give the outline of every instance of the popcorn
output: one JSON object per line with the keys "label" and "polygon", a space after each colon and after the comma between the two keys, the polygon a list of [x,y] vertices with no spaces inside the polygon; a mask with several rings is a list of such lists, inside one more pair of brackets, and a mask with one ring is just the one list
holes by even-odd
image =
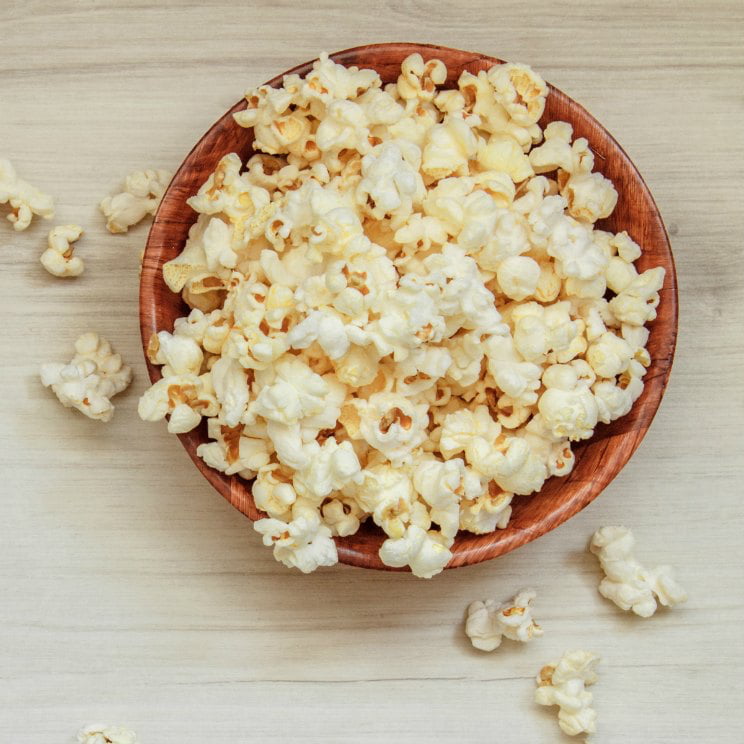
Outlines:
{"label": "popcorn", "polygon": [[277,464],[267,464],[259,468],[252,489],[252,493],[256,507],[261,510],[267,512],[269,516],[287,522],[291,517],[291,508],[297,499],[297,494],[291,482],[292,476],[291,471]]}
{"label": "popcorn", "polygon": [[273,547],[274,557],[288,567],[298,568],[302,573],[309,573],[321,566],[335,565],[338,561],[338,557],[335,544],[332,538],[330,528],[323,524],[317,511],[302,504],[298,501],[292,507],[292,519],[288,522],[271,518],[260,519],[254,523],[254,529],[262,536],[264,545]]}
{"label": "popcorn", "polygon": [[[238,474],[247,479],[253,478],[260,470],[268,465],[272,449],[265,436],[252,436],[263,433],[253,427],[247,432],[243,424],[232,426],[225,425],[215,418],[210,418],[208,426],[209,437],[216,441],[200,444],[197,449],[197,454],[210,466],[228,475]],[[177,409],[171,415],[170,421],[172,425]]]}
{"label": "popcorn", "polygon": [[478,144],[476,137],[470,127],[463,119],[449,115],[442,124],[436,124],[429,129],[426,135],[426,143],[423,150],[422,163],[421,167],[423,172],[432,178],[439,179],[452,175],[466,175],[469,161],[475,156]]}
{"label": "popcorn", "polygon": [[66,407],[74,407],[89,418],[106,422],[112,418],[114,411],[110,398],[126,389],[132,380],[132,369],[123,363],[120,355],[114,353],[110,344],[96,333],[89,332],[79,336],[75,343],[75,354],[69,364],[49,363],[41,365],[40,374],[42,384],[46,387],[50,387],[62,404]]}
{"label": "popcorn", "polygon": [[77,733],[77,740],[78,744],[138,744],[138,738],[136,733],[123,727],[115,726],[108,726],[104,724],[93,724],[84,727]]}
{"label": "popcorn", "polygon": [[440,85],[446,81],[447,71],[444,63],[438,59],[431,59],[425,63],[420,54],[415,53],[408,56],[401,64],[401,73],[397,82],[397,93],[403,100],[416,99],[423,101],[433,101],[437,91],[436,86]]}
{"label": "popcorn", "polygon": [[369,214],[376,219],[382,219],[389,215],[394,217],[393,223],[399,223],[411,215],[414,203],[419,204],[424,195],[424,186],[422,178],[417,169],[421,159],[420,148],[405,142],[389,141],[376,146],[362,158],[362,177],[356,189],[356,199],[361,205],[370,204]]}
{"label": "popcorn", "polygon": [[268,421],[289,425],[299,422],[301,419],[319,412],[324,406],[323,400],[328,391],[328,385],[322,377],[316,374],[301,360],[291,357],[281,360],[271,369],[257,373],[257,381],[263,386],[252,407],[252,414],[261,416]]}
{"label": "popcorn", "polygon": [[542,668],[537,677],[537,688],[535,692],[535,700],[538,704],[548,706],[559,705],[558,723],[562,731],[568,735],[573,736],[583,733],[596,733],[596,713],[591,706],[593,695],[584,688],[597,682],[595,667],[599,660],[599,655],[584,651],[571,651],[565,653],[560,660]]}
{"label": "popcorn", "polygon": [[427,408],[425,404],[414,404],[407,398],[396,393],[380,392],[370,396],[368,400],[353,400],[360,420],[359,434],[368,444],[384,454],[394,465],[403,461],[411,454],[412,450],[421,445],[426,438],[425,428],[428,421],[426,414]]}
{"label": "popcorn", "polygon": [[518,141],[508,134],[494,133],[487,140],[479,145],[477,153],[477,160],[483,169],[504,172],[508,174],[516,184],[534,175],[534,171],[529,158],[523,151]]}
{"label": "popcorn", "polygon": [[487,73],[487,78],[493,88],[495,100],[503,106],[511,119],[516,123],[523,126],[528,126],[537,122],[543,114],[548,89],[545,81],[527,65],[508,63],[492,67]]}
{"label": "popcorn", "polygon": [[661,266],[644,272],[632,280],[617,296],[610,300],[609,307],[618,321],[631,325],[640,326],[656,318],[656,308],[660,302],[659,292],[663,285],[665,271]]}
{"label": "popcorn", "polygon": [[453,556],[447,547],[438,537],[437,533],[425,530],[415,525],[410,525],[403,536],[399,538],[389,538],[385,541],[380,549],[380,557],[383,563],[392,567],[400,567],[408,565],[414,575],[423,578],[429,578],[441,572]]}
{"label": "popcorn", "polygon": [[630,530],[620,526],[601,527],[592,537],[589,547],[590,551],[598,557],[601,566],[606,575],[599,586],[600,593],[625,611],[630,610],[642,617],[649,617],[654,614],[657,608],[657,602],[663,606],[672,607],[687,600],[687,594],[676,581],[671,566],[659,566],[650,571],[644,568],[634,557],[635,538]]}
{"label": "popcorn", "polygon": [[509,299],[520,301],[535,293],[540,277],[540,265],[531,258],[524,256],[509,256],[500,263],[497,269],[497,280],[502,291]]}
{"label": "popcorn", "polygon": [[126,233],[128,229],[141,221],[148,215],[154,215],[158,207],[171,178],[171,174],[164,170],[145,170],[131,173],[126,178],[123,191],[103,199],[100,204],[100,210],[107,219],[106,226],[110,233]]}
{"label": "popcorn", "polygon": [[82,228],[77,225],[56,226],[48,234],[48,248],[41,254],[40,261],[44,267],[50,274],[60,277],[72,277],[79,276],[84,270],[84,263],[81,258],[73,255],[74,248],[71,244],[79,239],[83,232]]}
{"label": "popcorn", "polygon": [[481,492],[477,495],[464,495],[460,503],[460,528],[475,534],[484,534],[492,532],[497,528],[502,529],[506,527],[511,516],[512,511],[511,504],[514,494],[501,489],[495,481],[491,481],[485,489],[482,484],[484,478],[479,478],[481,485]]}
{"label": "popcorn", "polygon": [[[642,392],[649,360],[645,322],[654,319],[663,270],[636,271],[640,248],[628,235],[595,229],[595,222],[611,214],[618,196],[610,182],[595,171],[589,142],[559,120],[540,128],[549,86],[528,67],[511,63],[459,76],[456,89],[440,89],[449,76],[443,62],[413,54],[404,61],[396,82],[384,86],[376,71],[342,67],[323,53],[306,76],[287,74],[280,87],[260,86],[246,92],[246,108],[233,116],[239,125],[252,128],[254,153],[245,164],[237,153],[227,153],[188,202],[198,215],[180,254],[162,267],[165,282],[192,311],[152,337],[147,356],[164,374],[140,399],[139,414],[147,420],[168,419],[168,430],[182,434],[205,422],[209,439],[197,448],[208,467],[252,480],[255,506],[267,515],[255,526],[278,560],[306,571],[338,561],[333,538],[353,535],[369,519],[386,535],[379,554],[384,563],[430,578],[446,567],[459,529],[482,535],[508,526],[515,498],[538,491],[548,477],[570,474],[575,460],[570,443],[591,437],[598,422],[608,423],[627,413]],[[503,634],[537,633],[529,615],[529,594],[518,595]],[[501,610],[483,605],[480,623]]]}
{"label": "popcorn", "polygon": [[138,414],[144,421],[158,421],[170,414],[171,418],[167,427],[170,433],[185,433],[193,429],[200,423],[202,416],[215,416],[220,408],[206,374],[202,377],[190,374],[188,375],[172,375],[159,380],[141,396],[138,405]]}
{"label": "popcorn", "polygon": [[556,364],[550,366],[543,374],[542,381],[545,389],[538,402],[538,409],[547,428],[555,437],[565,437],[573,441],[590,438],[598,419],[598,409],[596,401],[589,387],[580,380],[574,368],[565,364]]}
{"label": "popcorn", "polygon": [[561,191],[567,200],[569,213],[578,220],[592,223],[611,214],[617,202],[618,196],[611,182],[599,173],[585,174],[572,174]]}
{"label": "popcorn", "polygon": [[8,159],[0,158],[0,204],[9,204],[11,211],[7,216],[16,231],[23,231],[29,226],[34,215],[38,215],[45,219],[49,219],[54,216],[54,204],[52,198],[18,177],[15,169]]}
{"label": "popcorn", "polygon": [[495,600],[475,601],[468,606],[465,631],[475,649],[486,651],[493,651],[501,645],[503,636],[515,641],[527,642],[543,634],[542,628],[534,622],[531,612],[531,603],[537,595],[533,589],[522,589],[512,600],[498,605]]}

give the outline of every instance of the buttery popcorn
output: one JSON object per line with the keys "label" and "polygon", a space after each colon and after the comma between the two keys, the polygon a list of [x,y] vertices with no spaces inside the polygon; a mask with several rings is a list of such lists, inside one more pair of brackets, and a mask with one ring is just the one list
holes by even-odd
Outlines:
{"label": "buttery popcorn", "polygon": [[109,726],[101,724],[93,724],[85,727],[78,732],[77,739],[78,744],[138,744],[138,738],[135,732],[123,727],[115,726]]}
{"label": "buttery popcorn", "polygon": [[591,540],[589,550],[596,555],[606,576],[599,585],[599,592],[625,611],[630,610],[642,617],[649,617],[654,614],[657,608],[657,603],[668,607],[672,607],[687,600],[687,593],[676,581],[672,567],[664,565],[648,571],[634,557],[635,538],[630,530],[620,526],[606,526],[596,531]]}
{"label": "buttery popcorn", "polygon": [[512,600],[498,605],[495,600],[475,601],[468,606],[465,631],[475,648],[485,651],[493,651],[501,645],[502,636],[516,641],[527,642],[543,634],[542,628],[534,622],[531,613],[531,603],[537,594],[531,589],[522,589]]}
{"label": "buttery popcorn", "polygon": [[110,398],[126,389],[132,380],[132,371],[113,350],[110,344],[96,333],[90,332],[81,335],[75,342],[75,355],[68,364],[56,363],[41,364],[40,375],[43,386],[51,388],[64,407],[74,407],[89,418],[107,422],[112,418],[114,411]]}
{"label": "buttery popcorn", "polygon": [[125,181],[123,191],[103,199],[100,204],[100,210],[107,219],[106,226],[111,233],[126,233],[129,228],[143,220],[148,215],[154,215],[162,197],[171,178],[171,174],[163,170],[146,170],[134,172],[128,175]]}
{"label": "buttery popcorn", "polygon": [[54,204],[52,198],[19,177],[13,165],[6,159],[0,157],[0,204],[8,204],[11,210],[7,217],[16,231],[23,231],[29,226],[34,215],[38,215],[45,219],[49,219],[54,216]]}
{"label": "buttery popcorn", "polygon": [[561,659],[542,668],[536,678],[537,686],[535,693],[535,700],[538,704],[548,706],[559,705],[558,722],[561,730],[568,735],[573,736],[584,733],[590,734],[596,732],[596,713],[591,706],[593,695],[584,688],[597,682],[595,667],[599,660],[599,655],[581,650],[566,652]]}
{"label": "buttery popcorn", "polygon": [[73,255],[74,249],[73,243],[79,239],[83,232],[82,228],[77,225],[68,225],[64,226],[58,226],[49,232],[48,239],[48,248],[41,254],[40,261],[46,270],[51,274],[58,277],[72,277],[79,276],[84,270],[84,263],[81,257]]}
{"label": "buttery popcorn", "polygon": [[[197,453],[216,470],[252,479],[255,503],[267,516],[254,525],[279,561],[307,572],[337,562],[334,537],[351,535],[368,519],[383,531],[382,562],[429,578],[447,566],[458,529],[480,534],[507,527],[514,500],[540,489],[547,478],[572,472],[572,443],[591,437],[596,426],[626,414],[642,391],[649,360],[645,323],[655,317],[664,270],[636,271],[640,248],[628,235],[597,230],[593,223],[610,215],[618,198],[612,183],[596,172],[589,144],[562,121],[539,127],[549,87],[526,65],[504,64],[474,75],[463,71],[453,89],[442,89],[448,74],[443,62],[414,54],[403,61],[397,80],[385,86],[376,71],[338,66],[324,53],[304,79],[291,73],[278,88],[262,86],[246,92],[246,107],[233,118],[253,130],[255,153],[245,164],[235,152],[226,154],[189,202],[198,215],[180,254],[162,267],[165,281],[193,310],[151,338],[148,355],[164,374],[142,397],[138,411],[145,420],[168,419],[168,430],[183,434],[206,420],[208,439]],[[530,616],[528,590],[506,608],[487,603],[473,608],[472,631],[493,646],[502,635],[523,639],[540,633]],[[122,225],[146,213],[161,191],[140,188],[119,199]]]}

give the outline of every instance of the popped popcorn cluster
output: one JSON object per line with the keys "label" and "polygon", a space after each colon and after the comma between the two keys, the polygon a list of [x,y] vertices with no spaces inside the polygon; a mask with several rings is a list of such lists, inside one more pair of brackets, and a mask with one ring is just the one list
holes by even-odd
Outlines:
{"label": "popped popcorn cluster", "polygon": [[656,612],[657,603],[667,607],[673,607],[687,600],[687,594],[674,578],[674,572],[671,566],[663,565],[650,570],[645,569],[634,556],[635,538],[628,528],[620,526],[605,526],[595,531],[589,546],[591,552],[596,555],[606,576],[599,585],[599,592],[623,610],[630,610],[642,617],[650,617]]}
{"label": "popped popcorn cluster", "polygon": [[109,342],[92,332],[81,334],[75,343],[75,355],[68,364],[58,363],[46,363],[41,365],[40,374],[42,384],[46,387],[50,387],[64,407],[75,408],[89,418],[106,422],[112,418],[114,411],[110,398],[126,389],[132,380],[132,369],[123,363],[120,355],[114,352]]}
{"label": "popped popcorn cluster", "polygon": [[590,734],[596,732],[596,712],[591,706],[593,695],[585,687],[597,682],[596,665],[599,661],[599,656],[593,653],[579,650],[566,652],[560,660],[542,668],[536,678],[537,686],[535,693],[535,700],[538,704],[548,706],[559,705],[558,722],[563,733],[573,736],[583,733]]}
{"label": "popped popcorn cluster", "polygon": [[138,738],[135,732],[123,727],[115,726],[109,726],[102,724],[93,724],[85,727],[78,732],[77,739],[78,744],[138,744]]}
{"label": "popped popcorn cluster", "polygon": [[131,172],[125,180],[123,191],[111,196],[105,197],[100,203],[99,208],[107,220],[106,226],[110,233],[126,233],[128,229],[142,221],[146,216],[155,214],[171,178],[171,174],[164,170],[146,170]]}
{"label": "popped popcorn cluster", "polygon": [[50,219],[54,214],[54,203],[52,197],[44,193],[24,180],[18,177],[16,170],[9,160],[0,157],[0,205],[8,204],[11,210],[7,217],[16,231],[23,231],[29,226],[34,215],[40,216],[45,219]]}
{"label": "popped popcorn cluster", "polygon": [[50,231],[48,237],[48,248],[40,255],[40,262],[49,273],[60,278],[76,277],[84,272],[84,262],[82,258],[74,255],[74,244],[81,236],[84,230],[78,225],[72,224],[70,225],[57,226]]}
{"label": "popped popcorn cluster", "polygon": [[642,249],[626,234],[595,229],[595,222],[610,215],[618,197],[613,185],[594,169],[593,152],[565,121],[538,126],[549,90],[543,80],[526,65],[502,64],[474,75],[464,71],[453,89],[440,89],[448,74],[443,62],[413,54],[403,61],[397,83],[384,85],[376,71],[340,66],[323,54],[305,78],[287,74],[280,89],[261,86],[246,93],[247,107],[234,118],[254,131],[256,153],[245,163],[234,153],[226,155],[189,203],[198,214],[182,253],[163,267],[164,280],[193,310],[150,339],[148,357],[164,374],[140,399],[139,414],[148,421],[167,419],[169,432],[185,433],[206,420],[210,441],[197,450],[208,466],[252,480],[255,504],[269,516],[254,525],[279,561],[306,572],[338,561],[333,537],[353,534],[364,520],[372,520],[387,535],[379,554],[384,563],[429,578],[445,568],[458,529],[483,534],[508,525],[513,497],[538,491],[549,476],[569,474],[573,465],[572,443],[589,438],[598,424],[626,415],[641,392],[648,359],[646,323],[654,319],[664,276],[662,267],[639,273],[633,265]]}
{"label": "popped popcorn cluster", "polygon": [[532,618],[531,602],[536,596],[534,589],[523,589],[510,601],[500,604],[491,599],[484,601],[474,601],[468,606],[465,631],[475,649],[486,651],[493,651],[501,645],[503,636],[515,641],[526,642],[543,635],[543,630]]}

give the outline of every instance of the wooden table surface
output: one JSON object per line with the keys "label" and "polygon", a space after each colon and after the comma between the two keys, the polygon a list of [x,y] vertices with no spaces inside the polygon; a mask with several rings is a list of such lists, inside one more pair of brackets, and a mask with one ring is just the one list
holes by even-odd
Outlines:
{"label": "wooden table surface", "polygon": [[[87,230],[77,249],[88,265],[81,279],[64,281],[47,275],[38,262],[50,224],[39,221],[22,235],[0,223],[0,360],[3,384],[0,550],[0,743],[16,744],[67,742],[80,725],[96,720],[129,725],[145,744],[225,744],[229,742],[563,742],[553,711],[532,703],[535,672],[566,649],[584,647],[602,654],[601,677],[594,689],[601,743],[742,742],[743,711],[742,434],[744,360],[741,167],[743,158],[744,8],[740,2],[571,3],[538,2],[506,8],[491,2],[295,2],[213,3],[5,0],[0,5],[0,155],[11,158],[23,176],[57,197],[57,223],[78,222]],[[95,205],[133,168],[173,168],[213,121],[250,86],[324,50],[386,40],[429,41],[527,62],[594,113],[628,150],[652,189],[672,237],[682,294],[677,361],[665,399],[647,439],[624,471],[596,502],[559,529],[504,558],[425,580],[340,566],[303,577],[277,564],[244,518],[209,488],[165,426],[141,423],[135,408],[146,381],[137,325],[138,257],[148,226],[122,237],[107,234]],[[686,606],[644,621],[624,614],[598,596],[599,569],[584,545],[595,528],[621,522],[634,528],[642,560],[673,564],[691,596]],[[106,426],[61,407],[37,379],[40,362],[68,360],[75,336],[94,329],[108,337],[135,369],[136,381],[116,402],[115,420]],[[461,627],[466,603],[478,597],[506,598],[525,584],[537,588],[536,615],[546,634],[526,647],[508,642],[493,655],[471,650]]]}

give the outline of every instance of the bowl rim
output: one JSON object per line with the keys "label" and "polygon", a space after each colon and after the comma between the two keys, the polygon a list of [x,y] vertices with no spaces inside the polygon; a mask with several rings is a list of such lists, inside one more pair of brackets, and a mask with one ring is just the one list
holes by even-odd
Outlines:
{"label": "bowl rim", "polygon": [[[668,383],[674,359],[678,329],[678,292],[675,262],[667,230],[651,191],[632,160],[610,132],[583,106],[548,82],[549,95],[564,100],[571,109],[600,132],[615,156],[620,158],[628,169],[639,192],[638,198],[648,206],[650,216],[660,228],[660,249],[664,252],[666,274],[661,295],[668,316],[663,358],[652,358],[652,369],[657,366],[654,387],[646,384],[642,395],[627,415],[609,425],[599,424],[593,436],[580,444],[584,446],[604,440],[604,448],[598,456],[603,458],[615,436],[623,435],[623,453],[611,471],[605,469],[550,512],[550,519],[517,528],[511,524],[504,530],[498,530],[476,537],[492,537],[491,542],[470,546],[452,546],[453,558],[445,568],[450,569],[478,563],[497,557],[532,541],[561,525],[592,502],[620,472],[639,446],[657,412]],[[231,117],[233,112],[245,106],[245,99],[241,98],[209,128],[190,150],[175,173],[162,199],[147,236],[140,283],[140,332],[148,375],[152,383],[161,378],[160,367],[150,363],[146,351],[152,331],[159,330],[157,304],[147,302],[148,291],[156,298],[155,285],[161,277],[162,261],[150,261],[151,246],[158,239],[161,248],[167,240],[161,233],[168,230],[167,204],[176,197],[174,186],[191,167],[190,162],[205,144]],[[454,69],[447,63],[448,71],[456,70],[458,76],[465,66],[487,61],[490,66],[504,61],[484,54],[431,44],[408,42],[387,42],[350,47],[328,55],[331,59],[342,64],[374,67],[374,60],[367,62],[356,57],[384,52],[406,55],[416,52],[432,57],[438,54],[457,55],[462,59]],[[216,490],[243,514],[253,521],[265,515],[256,508],[250,495],[251,483],[236,476],[227,476],[206,466],[196,453],[197,430],[177,435],[197,468]],[[375,551],[364,551],[354,547],[356,534],[345,538],[335,537],[339,561],[348,565],[390,571],[409,572],[408,567],[395,568],[384,565]],[[296,73],[305,74],[317,58],[287,69],[264,84],[275,85],[287,74]],[[617,432],[611,430],[634,414],[633,424],[639,418],[639,427]],[[642,414],[637,408],[642,398],[646,400]],[[656,327],[653,323],[650,328],[652,336]],[[554,475],[545,483],[558,480]]]}

